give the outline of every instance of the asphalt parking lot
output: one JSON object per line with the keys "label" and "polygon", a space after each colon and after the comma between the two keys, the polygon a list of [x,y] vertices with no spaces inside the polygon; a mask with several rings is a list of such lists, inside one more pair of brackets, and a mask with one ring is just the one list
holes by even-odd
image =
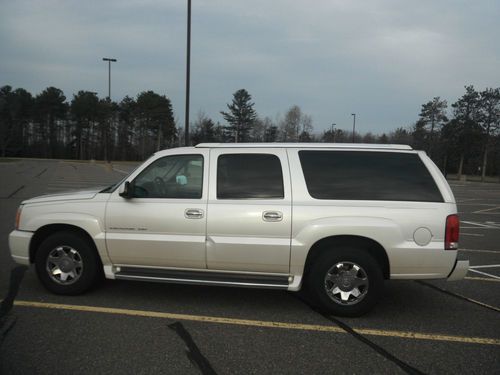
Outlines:
{"label": "asphalt parking lot", "polygon": [[66,297],[50,294],[39,283],[32,267],[26,271],[15,266],[9,255],[7,236],[13,228],[16,209],[22,200],[33,196],[100,185],[105,186],[121,179],[135,165],[126,163],[111,165],[50,160],[0,160],[0,298],[4,299],[0,312],[0,374],[55,373],[206,373],[230,374],[235,373],[424,373],[428,374],[459,373],[500,373],[500,185],[451,181],[462,220],[459,257],[470,259],[471,268],[465,280],[454,282],[387,281],[384,297],[374,311],[358,319],[336,318],[320,313],[299,295],[281,291],[161,284],[106,280],[99,288],[80,296]]}

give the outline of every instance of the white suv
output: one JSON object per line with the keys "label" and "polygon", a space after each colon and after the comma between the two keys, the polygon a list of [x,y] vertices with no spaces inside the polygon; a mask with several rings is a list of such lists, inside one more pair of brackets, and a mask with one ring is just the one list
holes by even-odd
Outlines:
{"label": "white suv", "polygon": [[275,288],[298,292],[304,285],[323,307],[336,315],[360,316],[374,306],[382,291],[384,279],[462,279],[468,268],[468,261],[457,261],[459,222],[454,197],[445,179],[432,161],[422,152],[400,145],[315,144],[275,144],[206,144],[157,152],[122,181],[106,189],[40,197],[24,201],[18,211],[15,230],[10,234],[9,241],[12,256],[19,264],[35,263],[39,279],[50,291],[60,294],[76,294],[86,291],[103,273],[105,278],[198,284]]}

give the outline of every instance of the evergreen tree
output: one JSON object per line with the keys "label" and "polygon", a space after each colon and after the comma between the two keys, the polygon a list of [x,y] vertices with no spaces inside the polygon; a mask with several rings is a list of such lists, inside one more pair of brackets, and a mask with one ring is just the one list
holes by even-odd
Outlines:
{"label": "evergreen tree", "polygon": [[169,98],[163,95],[160,95],[152,91],[141,92],[137,97],[136,104],[137,115],[139,122],[140,156],[143,160],[148,155],[163,148],[166,144],[171,143],[176,134],[172,106]]}
{"label": "evergreen tree", "polygon": [[99,108],[99,100],[95,92],[84,91],[80,91],[75,95],[74,95],[70,105],[70,112],[75,124],[75,128],[73,133],[74,139],[72,143],[76,152],[75,158],[76,157],[80,159],[91,158],[95,158],[94,151],[95,153],[95,139],[96,141],[95,129],[98,118]]}
{"label": "evergreen tree", "polygon": [[252,100],[251,95],[244,89],[240,89],[233,94],[233,99],[231,104],[227,104],[229,111],[227,112],[222,111],[220,112],[228,124],[226,128],[233,136],[235,142],[243,142],[248,140],[249,136],[249,132],[257,117]]}
{"label": "evergreen tree", "polygon": [[12,155],[22,154],[26,150],[28,142],[28,128],[32,116],[33,106],[33,98],[31,94],[24,89],[20,88],[13,90],[11,86],[5,86],[0,88],[0,155],[5,157],[8,149]]}
{"label": "evergreen tree", "polygon": [[136,123],[135,118],[136,106],[137,104],[134,99],[126,95],[119,104],[118,107],[118,117],[117,142],[117,146],[119,154],[119,158],[126,161],[127,157],[136,158],[138,153],[133,149],[133,145],[135,130],[135,125]]}
{"label": "evergreen tree", "polygon": [[35,114],[39,127],[39,140],[42,145],[42,155],[45,157],[55,157],[62,156],[59,154],[58,133],[58,126],[60,121],[66,119],[68,105],[65,103],[66,99],[62,90],[54,87],[48,87],[40,94],[35,97]]}
{"label": "evergreen tree", "polygon": [[479,94],[472,85],[470,85],[465,87],[466,91],[464,95],[452,104],[453,112],[455,121],[451,125],[454,129],[458,143],[457,144],[460,149],[460,157],[458,171],[459,178],[461,177],[463,170],[464,163],[467,158],[471,156],[471,143],[469,143],[469,138],[477,134],[478,129],[479,131],[480,107]]}
{"label": "evergreen tree", "polygon": [[481,171],[482,181],[484,181],[486,175],[487,161],[490,145],[491,136],[496,134],[500,129],[500,88],[492,89],[493,88],[488,88],[480,93],[479,98],[480,124],[484,133],[484,146],[482,166]]}
{"label": "evergreen tree", "polygon": [[441,100],[440,97],[434,97],[434,99],[422,105],[421,111],[419,115],[420,119],[420,123],[430,128],[429,135],[428,149],[428,153],[432,156],[434,139],[434,133],[436,130],[439,131],[441,126],[448,121],[446,114],[447,103],[446,100]]}

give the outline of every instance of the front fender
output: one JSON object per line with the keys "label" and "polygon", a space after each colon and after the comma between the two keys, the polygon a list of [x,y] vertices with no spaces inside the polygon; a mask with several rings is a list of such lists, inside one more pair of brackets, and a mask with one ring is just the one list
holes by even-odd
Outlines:
{"label": "front fender", "polygon": [[108,257],[105,241],[105,234],[103,226],[99,219],[91,215],[80,213],[71,213],[65,212],[61,213],[54,212],[50,213],[38,215],[28,218],[22,222],[22,230],[25,231],[35,232],[41,228],[46,226],[55,224],[60,225],[68,225],[77,227],[87,232],[94,242],[103,264],[109,263],[109,255]]}

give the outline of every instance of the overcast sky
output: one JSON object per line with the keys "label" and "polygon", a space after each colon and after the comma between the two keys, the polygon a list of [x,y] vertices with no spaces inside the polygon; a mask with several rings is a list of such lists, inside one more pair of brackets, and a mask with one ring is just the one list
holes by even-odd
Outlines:
{"label": "overcast sky", "polygon": [[[421,104],[437,96],[447,99],[450,104],[464,93],[464,85],[473,84],[478,89],[500,86],[500,1],[418,1],[384,0],[350,1],[208,0],[192,0],[191,120],[202,110],[214,120],[224,122],[218,111],[224,110],[236,89],[245,88],[252,95],[258,115],[274,118],[295,104],[311,116],[317,134],[335,122],[340,129],[351,129],[353,112],[357,113],[357,131],[379,133],[415,123]],[[106,56],[119,59],[112,67],[112,98],[119,101],[126,95],[135,96],[143,90],[152,90],[170,97],[179,126],[184,124],[186,37],[186,0],[104,0],[98,1],[0,0],[0,86],[22,87],[36,94],[49,86],[61,87],[69,101],[78,90],[96,91],[102,97],[107,96],[107,65],[101,59]]]}

